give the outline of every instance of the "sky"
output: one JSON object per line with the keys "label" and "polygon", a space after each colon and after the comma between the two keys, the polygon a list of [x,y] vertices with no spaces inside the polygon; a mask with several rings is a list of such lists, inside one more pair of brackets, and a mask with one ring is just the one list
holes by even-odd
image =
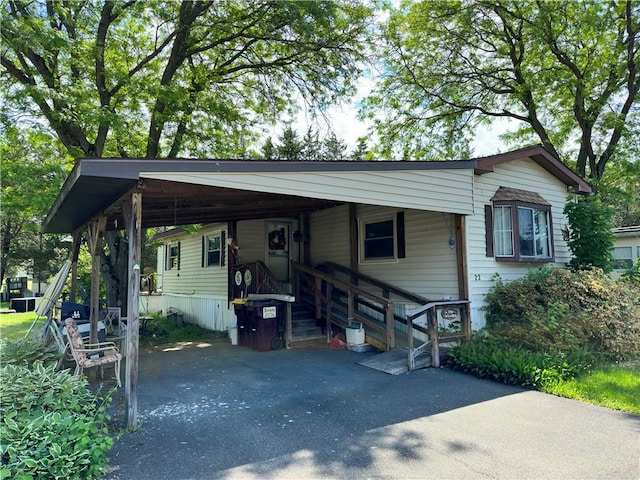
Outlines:
{"label": "sky", "polygon": [[[347,144],[347,152],[353,151],[357,143],[358,138],[370,135],[368,131],[372,124],[370,120],[365,122],[357,118],[358,108],[362,100],[373,89],[373,80],[362,78],[356,93],[348,102],[332,107],[325,113],[336,136]],[[476,137],[471,145],[475,157],[487,156],[506,151],[508,149],[498,137],[509,130],[509,124],[507,120],[501,120],[490,126],[482,125],[478,127]],[[298,132],[302,138],[311,124],[317,132],[319,128],[317,122],[313,122],[305,112],[300,112],[292,125]],[[275,141],[282,132],[282,124],[272,128],[269,133]],[[327,127],[320,127],[320,138],[326,137],[328,133]]]}

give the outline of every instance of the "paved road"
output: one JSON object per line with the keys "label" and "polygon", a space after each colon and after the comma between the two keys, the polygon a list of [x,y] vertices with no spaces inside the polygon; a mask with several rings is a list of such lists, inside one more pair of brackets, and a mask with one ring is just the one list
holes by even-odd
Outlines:
{"label": "paved road", "polygon": [[260,353],[226,343],[187,345],[140,355],[139,401],[141,428],[118,439],[110,454],[112,472],[105,478],[122,480],[243,479],[635,479],[640,479],[640,417],[484,380],[444,368],[420,370],[407,375],[391,376],[355,364],[370,353],[321,350],[284,350]]}

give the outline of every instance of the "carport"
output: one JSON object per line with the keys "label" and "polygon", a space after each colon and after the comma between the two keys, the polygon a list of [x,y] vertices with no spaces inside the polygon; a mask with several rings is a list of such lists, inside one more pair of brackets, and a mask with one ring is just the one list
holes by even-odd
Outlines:
{"label": "carport", "polygon": [[[442,183],[442,175],[459,186],[461,191],[471,191],[475,161],[435,162],[357,162],[347,161],[325,162],[283,162],[236,160],[152,159],[79,159],[44,222],[43,231],[49,233],[71,233],[74,239],[73,260],[75,265],[83,231],[88,233],[88,244],[92,259],[91,304],[91,335],[94,342],[97,336],[100,254],[106,233],[125,229],[128,242],[128,285],[127,312],[130,335],[126,350],[125,395],[128,427],[137,425],[137,379],[141,230],[148,227],[173,226],[210,222],[230,222],[230,230],[237,220],[263,218],[269,216],[291,216],[352,202],[402,206],[409,208],[428,204],[429,186]],[[375,191],[358,195],[350,188],[356,180],[361,181],[368,176],[381,178],[388,189],[384,196]],[[457,203],[440,199],[443,211],[459,214],[469,214],[473,210],[469,200],[458,198]],[[412,190],[398,187],[408,183],[418,187]]]}

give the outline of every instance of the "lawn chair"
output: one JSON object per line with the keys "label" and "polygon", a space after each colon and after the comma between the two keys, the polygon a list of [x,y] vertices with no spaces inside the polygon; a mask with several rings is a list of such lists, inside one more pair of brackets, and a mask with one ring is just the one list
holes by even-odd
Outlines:
{"label": "lawn chair", "polygon": [[123,343],[126,342],[127,336],[127,327],[121,317],[121,311],[120,307],[108,307],[107,312],[103,320],[105,326],[106,340],[115,343],[119,349],[124,358],[126,354],[126,348],[123,348]]}
{"label": "lawn chair", "polygon": [[103,368],[105,365],[114,364],[115,371],[118,387],[121,387],[120,374],[120,365],[122,358],[119,350],[113,342],[105,342],[94,344],[85,343],[79,331],[75,320],[67,317],[65,324],[70,347],[73,358],[76,362],[75,375],[82,375],[84,368],[99,367],[103,378]]}

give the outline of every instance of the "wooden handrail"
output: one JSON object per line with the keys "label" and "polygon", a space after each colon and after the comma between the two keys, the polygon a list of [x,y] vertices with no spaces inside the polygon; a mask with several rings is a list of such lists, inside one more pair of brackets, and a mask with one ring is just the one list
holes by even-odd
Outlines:
{"label": "wooden handrail", "polygon": [[243,272],[247,270],[251,271],[254,280],[251,285],[250,291],[245,292],[247,293],[266,294],[271,293],[286,294],[290,293],[283,288],[282,288],[278,281],[273,275],[266,265],[261,260],[249,263],[233,265],[231,269],[231,279],[237,270]]}
{"label": "wooden handrail", "polygon": [[[395,347],[395,331],[393,323],[393,303],[390,299],[378,296],[350,283],[342,281],[329,274],[295,262],[293,268],[297,275],[306,274],[313,278],[313,292],[315,297],[316,319],[322,318],[322,304],[326,305],[327,336],[330,341],[330,326],[333,315],[332,311],[337,310],[345,313],[349,322],[356,319],[369,329],[380,332],[385,340],[385,349],[389,350]],[[354,306],[356,297],[365,298],[380,305],[384,316],[385,327],[382,328],[357,312]],[[332,301],[331,293],[333,288],[338,288],[346,292],[348,301],[346,309]],[[322,293],[322,285],[324,281],[326,285],[326,292]],[[300,281],[296,281],[296,285],[301,288]]]}
{"label": "wooden handrail", "polygon": [[324,262],[323,264],[334,270],[337,270],[359,281],[363,281],[382,290],[384,298],[388,298],[388,293],[392,293],[398,296],[418,304],[424,304],[430,301],[430,300],[414,293],[382,281],[344,266],[333,262]]}

